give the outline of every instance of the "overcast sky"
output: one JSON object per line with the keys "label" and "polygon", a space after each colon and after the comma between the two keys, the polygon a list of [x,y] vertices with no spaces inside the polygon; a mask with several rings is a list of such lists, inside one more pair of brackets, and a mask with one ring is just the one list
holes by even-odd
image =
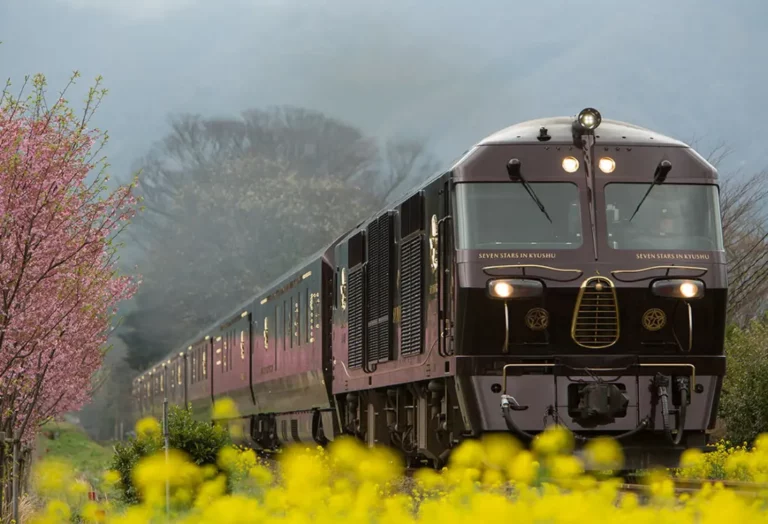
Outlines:
{"label": "overcast sky", "polygon": [[768,113],[763,93],[768,79],[768,2],[761,0],[651,0],[633,3],[604,0],[525,2],[494,0],[408,2],[401,0],[374,3],[355,0],[300,1],[251,0],[0,0],[0,74],[19,84],[25,74],[39,72],[48,75],[52,88],[62,86],[73,69],[82,71],[81,88],[100,73],[111,93],[99,113],[98,125],[111,131],[110,155],[118,175],[126,175],[132,162],[166,132],[169,112],[193,112],[208,115],[234,115],[242,109],[288,103],[321,110],[383,138],[396,133],[419,133],[428,137],[436,154],[447,163],[488,133],[521,120],[579,112],[585,105],[599,108],[605,117],[627,120],[685,140],[694,135],[729,142],[737,150],[730,165],[753,170],[768,166],[768,150],[760,138]]}

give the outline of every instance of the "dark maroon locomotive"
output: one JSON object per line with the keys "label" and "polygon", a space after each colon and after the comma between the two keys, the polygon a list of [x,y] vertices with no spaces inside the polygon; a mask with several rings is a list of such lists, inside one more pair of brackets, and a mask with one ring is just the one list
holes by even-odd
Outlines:
{"label": "dark maroon locomotive", "polygon": [[620,438],[631,468],[653,463],[672,465],[685,447],[703,447],[714,424],[725,365],[723,350],[727,285],[716,170],[684,143],[633,125],[602,119],[596,110],[586,109],[576,118],[552,118],[526,122],[498,132],[476,145],[448,170],[425,182],[401,201],[361,224],[214,326],[202,331],[133,383],[139,413],[160,415],[164,396],[172,403],[190,403],[199,418],[209,418],[213,400],[227,396],[236,401],[252,445],[268,450],[292,442],[325,443],[340,434],[353,434],[368,442],[393,446],[415,461],[443,462],[456,443],[490,432],[509,432],[526,441],[550,424],[565,424],[581,442],[601,434]]}

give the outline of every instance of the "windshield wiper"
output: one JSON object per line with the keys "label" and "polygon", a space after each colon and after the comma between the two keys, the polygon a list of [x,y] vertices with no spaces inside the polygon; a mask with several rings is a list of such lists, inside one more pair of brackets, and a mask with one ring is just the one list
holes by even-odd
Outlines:
{"label": "windshield wiper", "polygon": [[521,172],[521,163],[519,159],[513,158],[507,163],[507,169],[510,180],[516,181],[520,181],[527,192],[534,202],[549,221],[550,223],[554,223],[545,208],[523,176]]}
{"label": "windshield wiper", "polygon": [[658,165],[654,174],[653,181],[644,196],[639,203],[632,216],[629,220],[631,222],[634,217],[637,213],[651,191],[655,185],[659,185],[664,182],[672,166],[668,160],[662,160]]}

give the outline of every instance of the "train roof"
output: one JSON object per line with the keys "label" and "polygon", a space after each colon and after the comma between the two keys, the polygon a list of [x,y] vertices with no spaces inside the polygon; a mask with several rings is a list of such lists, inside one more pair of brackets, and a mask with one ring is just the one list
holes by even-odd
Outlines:
{"label": "train roof", "polygon": [[[477,145],[524,144],[573,144],[572,126],[575,117],[553,117],[532,120],[516,124],[496,132],[481,140]],[[679,147],[688,148],[687,144],[643,127],[620,121],[607,119],[603,119],[595,132],[596,144],[605,143],[637,146],[641,145]],[[551,138],[545,142],[538,139],[542,127],[547,128],[547,133]]]}
{"label": "train roof", "polygon": [[221,315],[203,328],[196,330],[195,335],[176,345],[177,349],[170,350],[161,358],[156,359],[143,371],[137,374],[133,380],[139,379],[153,371],[171,357],[184,350],[191,345],[196,343],[219,328],[223,322],[241,314],[244,310],[248,310],[253,303],[267,295],[275,288],[292,276],[301,272],[308,266],[320,260],[325,259],[325,254],[341,240],[340,236],[333,242],[309,256],[304,258],[289,270],[275,279],[257,293],[250,296],[236,307]]}

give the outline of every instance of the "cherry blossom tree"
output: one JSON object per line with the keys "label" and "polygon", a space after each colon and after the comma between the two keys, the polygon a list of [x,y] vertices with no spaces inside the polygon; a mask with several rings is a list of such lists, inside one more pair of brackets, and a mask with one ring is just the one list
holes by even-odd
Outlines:
{"label": "cherry blossom tree", "polygon": [[[117,273],[117,236],[136,211],[135,182],[109,189],[105,158],[99,156],[108,135],[88,125],[107,90],[102,89],[100,76],[89,90],[82,114],[76,114],[63,96],[78,76],[77,71],[53,105],[46,101],[46,79],[41,75],[27,78],[19,96],[11,95],[7,86],[0,97],[0,430],[9,435],[20,431],[23,441],[30,444],[40,423],[49,418],[81,407],[89,398],[93,374],[99,369],[118,302],[132,297],[138,282]],[[23,95],[31,85],[31,95]]]}

